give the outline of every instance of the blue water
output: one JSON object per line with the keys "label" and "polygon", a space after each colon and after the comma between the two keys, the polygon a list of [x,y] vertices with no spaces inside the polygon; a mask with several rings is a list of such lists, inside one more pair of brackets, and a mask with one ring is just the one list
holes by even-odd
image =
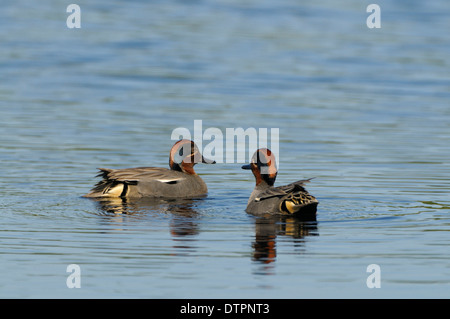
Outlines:
{"label": "blue water", "polygon": [[[67,29],[66,4],[53,0],[35,1],[5,1],[0,10],[0,159],[3,167],[0,182],[0,298],[450,298],[450,196],[450,64],[450,4],[445,0],[419,1],[377,1],[381,9],[381,29],[369,29],[366,24],[368,1],[245,1],[220,0],[204,1],[77,1],[81,9],[81,29]],[[228,128],[280,128],[278,186],[302,178],[316,177],[306,188],[320,201],[316,222],[302,222],[291,218],[268,220],[248,216],[244,210],[255,181],[250,172],[241,170],[239,162],[195,166],[209,188],[208,198],[181,202],[153,201],[101,203],[80,197],[93,186],[97,167],[167,166],[172,131],[179,126],[193,131],[194,120],[202,120],[204,130],[212,126],[224,132]],[[67,288],[69,264],[77,264],[81,271],[81,288]],[[378,264],[381,271],[380,288],[367,288],[369,264]]]}

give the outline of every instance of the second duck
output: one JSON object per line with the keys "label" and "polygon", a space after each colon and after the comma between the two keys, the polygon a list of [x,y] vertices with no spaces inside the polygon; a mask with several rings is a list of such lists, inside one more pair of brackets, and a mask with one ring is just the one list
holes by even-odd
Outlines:
{"label": "second duck", "polygon": [[301,180],[282,186],[274,187],[277,174],[277,169],[274,155],[269,149],[261,148],[256,151],[253,156],[250,163],[241,167],[244,169],[251,169],[256,180],[256,185],[248,201],[246,212],[252,214],[261,216],[278,214],[291,215],[302,217],[315,218],[318,202],[316,198],[307,192],[303,185],[311,179]]}

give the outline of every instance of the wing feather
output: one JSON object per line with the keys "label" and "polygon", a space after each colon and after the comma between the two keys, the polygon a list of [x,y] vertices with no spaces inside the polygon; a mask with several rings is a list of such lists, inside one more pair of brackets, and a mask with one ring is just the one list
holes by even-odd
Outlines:
{"label": "wing feather", "polygon": [[275,197],[283,197],[291,193],[300,192],[306,192],[305,188],[303,187],[305,183],[309,183],[312,178],[309,179],[301,180],[285,185],[277,187],[272,187],[266,190],[260,194],[259,195],[255,200],[255,201],[259,201],[270,198]]}
{"label": "wing feather", "polygon": [[142,181],[155,181],[163,183],[172,184],[176,183],[184,178],[180,172],[175,171],[164,168],[150,167],[139,167],[135,168],[115,169],[100,168],[97,177],[103,177],[91,190],[89,194],[84,195],[87,197],[116,196],[120,196],[128,191],[128,185],[135,185]]}
{"label": "wing feather", "polygon": [[153,180],[165,183],[172,183],[184,179],[184,177],[178,172],[164,168],[154,167],[136,167],[138,168],[121,169],[113,170],[100,168],[101,173],[99,175],[106,179],[121,182],[136,183],[143,180]]}

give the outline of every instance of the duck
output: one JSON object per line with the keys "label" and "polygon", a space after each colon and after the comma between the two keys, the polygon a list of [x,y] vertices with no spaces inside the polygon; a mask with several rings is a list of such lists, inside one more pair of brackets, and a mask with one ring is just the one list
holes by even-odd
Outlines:
{"label": "duck", "polygon": [[206,158],[202,156],[197,146],[193,141],[186,139],[181,139],[174,144],[170,151],[169,158],[169,168],[155,167],[141,167],[118,169],[98,168],[99,172],[97,176],[103,178],[83,197],[94,198],[142,198],[146,197],[161,198],[188,198],[201,197],[206,195],[208,191],[207,185],[203,180],[194,170],[194,165],[198,163],[215,164],[215,161]]}
{"label": "duck", "polygon": [[312,178],[297,181],[286,185],[275,187],[274,185],[278,171],[277,171],[275,155],[268,148],[260,148],[253,155],[250,164],[243,165],[241,169],[250,169],[255,177],[256,184],[248,200],[246,212],[257,216],[272,215],[290,215],[299,217],[306,216],[310,217],[316,215],[318,200],[305,189],[304,184],[309,182]]}

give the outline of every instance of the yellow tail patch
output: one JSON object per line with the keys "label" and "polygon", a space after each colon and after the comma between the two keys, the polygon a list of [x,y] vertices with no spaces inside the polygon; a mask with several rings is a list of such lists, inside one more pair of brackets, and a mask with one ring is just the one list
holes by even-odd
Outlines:
{"label": "yellow tail patch", "polygon": [[291,201],[285,201],[284,203],[286,208],[288,212],[292,214],[293,213],[295,212],[295,207],[296,205]]}
{"label": "yellow tail patch", "polygon": [[292,194],[288,196],[283,200],[281,201],[280,206],[280,211],[290,214],[293,214],[297,212],[303,207],[310,204],[318,202],[317,201],[312,195],[305,193],[300,193],[298,194]]}
{"label": "yellow tail patch", "polygon": [[106,190],[106,191],[104,194],[104,196],[111,197],[119,197],[122,193],[124,189],[124,184],[120,183],[115,186]]}

